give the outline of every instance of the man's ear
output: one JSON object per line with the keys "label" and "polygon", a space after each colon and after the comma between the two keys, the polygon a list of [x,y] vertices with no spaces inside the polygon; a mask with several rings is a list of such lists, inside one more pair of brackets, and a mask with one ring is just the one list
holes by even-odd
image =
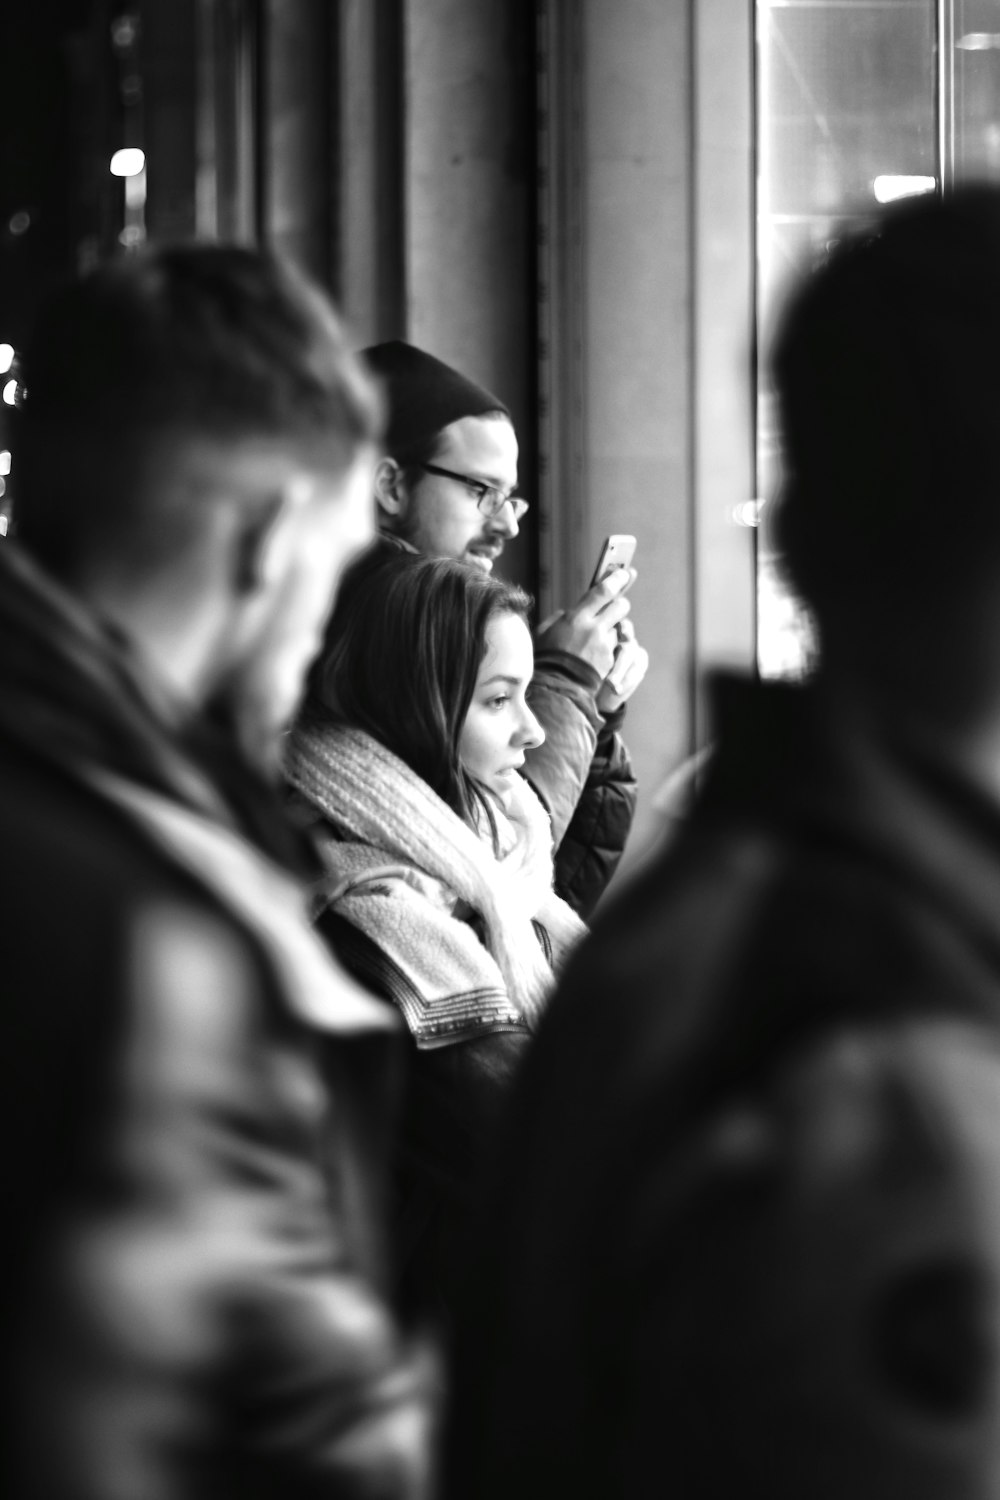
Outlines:
{"label": "man's ear", "polygon": [[237,594],[244,597],[267,590],[283,576],[294,540],[293,533],[297,516],[308,497],[308,484],[298,477],[258,498],[252,509],[248,507],[241,520],[236,542],[234,564],[234,584]]}
{"label": "man's ear", "polygon": [[381,458],[376,465],[374,477],[374,488],[376,500],[379,508],[387,516],[396,517],[403,512],[406,502],[401,468],[396,460],[387,456]]}

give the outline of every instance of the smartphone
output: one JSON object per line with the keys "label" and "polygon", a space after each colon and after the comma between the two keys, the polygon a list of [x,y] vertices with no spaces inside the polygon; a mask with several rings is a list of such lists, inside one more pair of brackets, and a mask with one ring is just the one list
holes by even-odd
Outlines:
{"label": "smartphone", "polygon": [[633,535],[623,534],[614,534],[607,537],[603,543],[590,585],[592,587],[617,567],[627,567],[631,566],[636,547],[636,539]]}

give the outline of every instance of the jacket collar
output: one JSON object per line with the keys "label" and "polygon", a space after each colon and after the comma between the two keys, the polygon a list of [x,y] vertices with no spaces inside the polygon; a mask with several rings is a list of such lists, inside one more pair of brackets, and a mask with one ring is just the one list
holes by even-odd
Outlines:
{"label": "jacket collar", "polygon": [[863,848],[866,860],[882,867],[902,886],[920,891],[942,909],[950,909],[964,926],[973,926],[1000,965],[1000,802],[958,765],[912,742],[898,728],[839,705],[835,708],[815,685],[752,681],[720,676],[711,686],[720,742],[699,803],[707,819],[736,812],[833,849]]}
{"label": "jacket collar", "polygon": [[166,797],[222,825],[237,830],[286,866],[303,873],[310,864],[301,840],[289,827],[276,792],[243,760],[226,726],[182,704],[128,639],[45,572],[14,540],[0,543],[0,737],[23,754],[79,781],[96,769]]}

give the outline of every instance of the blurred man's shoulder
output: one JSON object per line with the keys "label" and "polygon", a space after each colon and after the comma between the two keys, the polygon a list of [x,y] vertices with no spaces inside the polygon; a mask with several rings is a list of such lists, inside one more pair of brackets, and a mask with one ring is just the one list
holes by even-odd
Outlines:
{"label": "blurred man's shoulder", "polygon": [[129,820],[84,780],[58,765],[27,753],[11,752],[4,746],[0,766],[0,879],[25,888],[34,874],[51,892],[71,881],[94,893],[101,887],[123,883],[133,889],[146,878],[152,883],[169,877],[170,861],[132,826]]}
{"label": "blurred man's shoulder", "polygon": [[114,805],[72,775],[41,760],[4,754],[0,759],[0,904],[5,934],[5,992],[13,1000],[22,982],[26,997],[54,995],[62,982],[80,992],[119,971],[147,913],[161,911],[197,915],[202,933],[211,928],[228,951],[239,946],[245,962],[257,968],[256,945],[202,884]]}

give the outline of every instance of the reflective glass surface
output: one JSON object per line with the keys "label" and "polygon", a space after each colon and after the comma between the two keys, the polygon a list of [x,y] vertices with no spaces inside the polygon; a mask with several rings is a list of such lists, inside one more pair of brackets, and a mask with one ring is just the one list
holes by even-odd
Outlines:
{"label": "reflective glass surface", "polygon": [[[763,676],[797,676],[808,670],[815,648],[810,620],[782,577],[772,541],[770,520],[781,483],[780,435],[767,375],[769,342],[786,287],[821,256],[844,227],[863,223],[884,200],[903,193],[934,190],[939,173],[938,7],[934,0],[757,0],[758,209],[757,228],[758,400],[757,404],[758,530],[758,663]],[[1000,53],[990,50],[990,98],[976,94],[980,140],[988,139],[987,123],[1000,130],[995,84],[1000,80]],[[1000,3],[990,4],[1000,33]],[[963,53],[960,71],[974,55]]]}
{"label": "reflective glass surface", "polygon": [[946,9],[948,69],[942,83],[948,122],[953,134],[952,150],[954,170],[957,178],[1000,180],[1000,0],[955,0]]}

